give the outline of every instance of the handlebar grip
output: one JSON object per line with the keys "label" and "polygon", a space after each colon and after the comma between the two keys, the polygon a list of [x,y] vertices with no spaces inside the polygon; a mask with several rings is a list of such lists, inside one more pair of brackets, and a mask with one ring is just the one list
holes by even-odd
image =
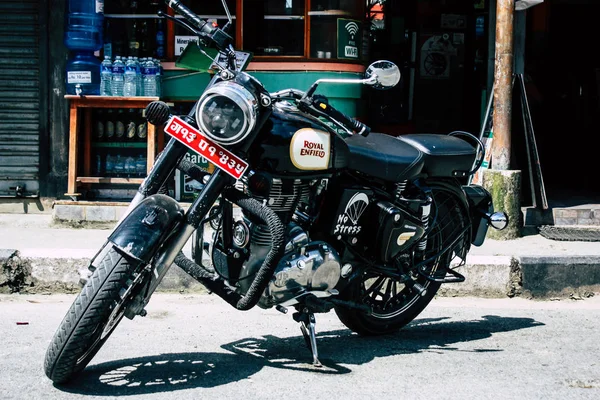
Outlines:
{"label": "handlebar grip", "polygon": [[180,2],[180,0],[165,0],[168,6],[172,8],[176,12],[181,15],[191,24],[202,32],[209,35],[211,34],[213,30],[210,24],[200,18],[187,7]]}
{"label": "handlebar grip", "polygon": [[368,126],[357,120],[347,115],[332,107],[326,102],[316,98],[313,105],[319,109],[327,114],[334,119],[340,122],[348,127],[356,133],[366,137],[370,134],[371,130]]}

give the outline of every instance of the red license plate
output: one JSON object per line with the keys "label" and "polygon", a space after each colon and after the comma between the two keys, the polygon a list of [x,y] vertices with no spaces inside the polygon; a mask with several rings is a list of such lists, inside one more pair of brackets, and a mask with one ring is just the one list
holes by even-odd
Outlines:
{"label": "red license plate", "polygon": [[165,131],[167,133],[191,149],[205,158],[216,166],[224,171],[236,179],[240,179],[248,167],[247,163],[229,151],[205,136],[199,131],[187,123],[177,116],[173,116],[167,123]]}

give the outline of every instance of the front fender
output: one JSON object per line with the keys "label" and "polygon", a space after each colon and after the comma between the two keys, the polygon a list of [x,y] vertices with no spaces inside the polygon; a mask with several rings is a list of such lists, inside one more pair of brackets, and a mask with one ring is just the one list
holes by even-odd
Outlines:
{"label": "front fender", "polygon": [[108,239],[115,246],[125,253],[137,259],[147,263],[152,259],[161,244],[171,232],[176,225],[182,221],[184,213],[180,205],[169,196],[159,194],[155,194],[143,200],[121,223],[113,232]]}

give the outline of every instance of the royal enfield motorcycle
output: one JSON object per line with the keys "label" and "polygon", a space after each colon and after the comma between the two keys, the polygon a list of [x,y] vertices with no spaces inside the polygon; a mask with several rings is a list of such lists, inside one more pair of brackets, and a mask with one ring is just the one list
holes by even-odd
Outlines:
{"label": "royal enfield motorcycle", "polygon": [[[166,103],[152,102],[145,111],[148,122],[161,127],[172,137],[139,189],[128,210],[89,265],[87,281],[58,328],[45,356],[45,372],[52,381],[63,384],[85,368],[124,317],[146,316],[145,306],[171,265],[175,264],[238,310],[273,308],[285,314],[292,308],[294,321],[299,322],[315,366],[319,366],[314,314],[334,310],[345,326],[361,335],[380,335],[398,330],[419,315],[443,283],[464,281],[464,277],[455,269],[463,263],[471,245],[482,245],[489,225],[502,230],[508,223],[505,213],[494,213],[491,197],[482,187],[465,184],[481,163],[483,147],[476,137],[466,133],[390,135],[371,133],[368,126],[336,110],[324,96],[315,93],[320,84],[364,84],[376,89],[389,89],[401,79],[398,67],[389,61],[377,61],[367,69],[364,79],[319,79],[305,92],[293,88],[270,94],[256,78],[236,68],[236,58],[227,24],[222,29],[209,24],[176,0],[167,2],[182,18],[172,19],[200,37],[199,49],[208,44],[219,50],[224,61],[188,116],[172,116]],[[166,185],[177,168],[197,181],[202,190],[186,212],[166,192]],[[217,166],[210,175],[183,157],[191,149]],[[191,260],[181,252],[191,236],[195,236]]]}

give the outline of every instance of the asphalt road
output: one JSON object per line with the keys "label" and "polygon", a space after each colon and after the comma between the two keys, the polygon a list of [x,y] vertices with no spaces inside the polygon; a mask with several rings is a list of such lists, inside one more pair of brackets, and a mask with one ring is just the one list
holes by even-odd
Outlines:
{"label": "asphalt road", "polygon": [[364,338],[351,334],[333,314],[317,315],[318,343],[324,368],[316,369],[309,364],[310,355],[304,344],[298,325],[290,317],[271,309],[237,312],[214,296],[193,296],[157,294],[150,304],[147,317],[123,322],[87,369],[69,386],[55,387],[42,372],[43,357],[50,339],[74,296],[0,296],[0,399],[86,399],[123,397],[133,399],[361,399],[600,399],[600,298],[541,302],[519,299],[491,300],[460,298],[437,298],[415,322],[396,335],[377,338]]}

